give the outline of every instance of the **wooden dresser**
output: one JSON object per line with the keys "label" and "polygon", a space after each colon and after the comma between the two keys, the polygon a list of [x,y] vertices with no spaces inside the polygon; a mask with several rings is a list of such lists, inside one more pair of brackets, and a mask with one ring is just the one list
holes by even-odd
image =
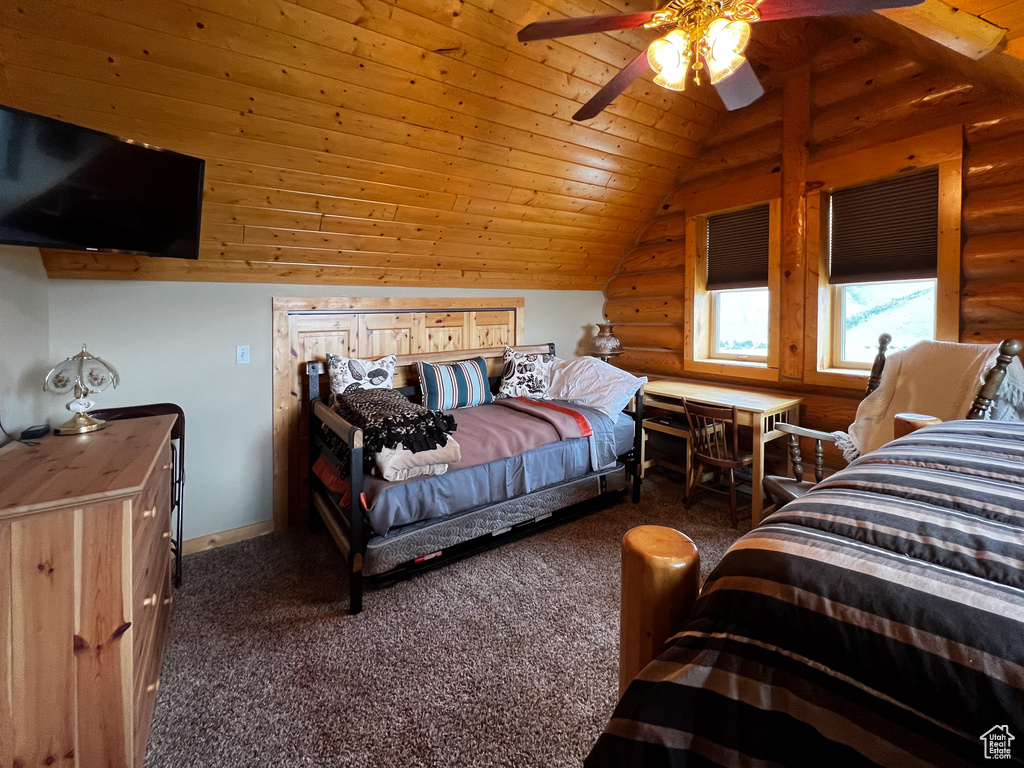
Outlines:
{"label": "wooden dresser", "polygon": [[0,450],[0,766],[64,766],[80,768],[141,767],[147,744],[171,609],[170,433],[174,415],[110,422],[106,429],[84,436],[47,436],[37,448],[13,443]]}

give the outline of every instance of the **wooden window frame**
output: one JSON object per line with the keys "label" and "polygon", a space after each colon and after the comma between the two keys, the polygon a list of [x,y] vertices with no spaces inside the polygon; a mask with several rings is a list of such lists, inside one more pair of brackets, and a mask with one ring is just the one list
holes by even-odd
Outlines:
{"label": "wooden window frame", "polygon": [[952,127],[809,164],[807,177],[816,188],[807,194],[807,250],[805,372],[804,383],[857,389],[866,386],[868,371],[861,368],[840,367],[833,364],[833,334],[837,319],[828,271],[827,216],[822,204],[832,190],[936,166],[939,170],[939,232],[936,293],[935,339],[945,341],[960,341],[960,279],[963,137],[961,125]]}
{"label": "wooden window frame", "polygon": [[[691,201],[687,209],[685,274],[686,278],[685,300],[685,316],[689,321],[686,326],[684,344],[684,367],[686,371],[766,381],[778,381],[781,323],[780,276],[781,254],[781,189],[779,174],[749,186],[747,199],[739,200],[733,195],[727,198],[721,192],[711,193]],[[763,358],[713,356],[713,317],[712,296],[706,287],[707,263],[707,220],[709,216],[749,208],[761,204],[769,204],[769,267],[768,280],[769,300],[768,355]]]}

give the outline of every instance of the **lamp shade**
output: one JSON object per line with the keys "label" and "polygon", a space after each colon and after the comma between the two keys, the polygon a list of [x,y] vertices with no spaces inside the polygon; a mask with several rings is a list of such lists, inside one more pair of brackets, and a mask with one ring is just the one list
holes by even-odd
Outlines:
{"label": "lamp shade", "polygon": [[607,360],[608,358],[622,354],[623,350],[620,340],[612,332],[613,324],[608,322],[598,323],[599,332],[593,341],[594,355]]}
{"label": "lamp shade", "polygon": [[647,51],[648,62],[655,74],[654,82],[659,85],[668,89],[680,91],[684,90],[690,61],[690,39],[682,29],[674,29],[664,36],[653,41]]}
{"label": "lamp shade", "polygon": [[111,386],[117,387],[119,380],[119,375],[115,368],[105,361],[89,353],[84,343],[81,352],[54,366],[47,375],[44,382],[44,388],[48,391],[58,394],[74,393],[75,398],[65,407],[76,414],[72,419],[54,430],[57,435],[83,434],[104,428],[105,422],[92,418],[87,413],[95,404],[86,398],[91,394],[100,392]]}
{"label": "lamp shade", "polygon": [[709,26],[705,36],[706,50],[704,57],[712,84],[717,83],[739,68],[746,59],[742,56],[750,37],[750,26],[746,21],[717,18]]}

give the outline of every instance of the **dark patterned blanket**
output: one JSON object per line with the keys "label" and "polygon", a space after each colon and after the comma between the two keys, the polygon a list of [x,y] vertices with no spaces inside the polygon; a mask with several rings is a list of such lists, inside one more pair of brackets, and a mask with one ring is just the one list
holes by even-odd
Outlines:
{"label": "dark patterned blanket", "polygon": [[1005,765],[1024,765],[1024,424],[959,421],[922,430],[864,456],[764,522],[732,547],[706,582],[692,620],[630,686],[586,762],[587,768],[671,766],[895,766],[899,768],[982,765],[995,758]]}
{"label": "dark patterned blanket", "polygon": [[413,403],[398,391],[391,389],[360,389],[336,396],[334,407],[339,414],[353,425],[363,430],[365,451],[368,465],[372,465],[373,455],[385,447],[393,448],[400,442],[413,453],[445,446],[449,434],[457,429],[454,416]]}

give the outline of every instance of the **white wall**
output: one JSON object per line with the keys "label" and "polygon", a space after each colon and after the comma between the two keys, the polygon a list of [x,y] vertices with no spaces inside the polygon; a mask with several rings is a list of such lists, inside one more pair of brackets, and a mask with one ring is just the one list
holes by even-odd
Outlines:
{"label": "white wall", "polygon": [[[43,391],[43,379],[50,368],[48,284],[38,249],[0,245],[0,420],[7,431],[16,434],[26,427],[43,422],[50,396]],[[0,434],[0,445],[8,439]]]}
{"label": "white wall", "polygon": [[[295,286],[249,284],[50,280],[50,356],[54,362],[76,353],[86,342],[90,352],[113,364],[121,375],[121,386],[93,397],[100,407],[170,401],[181,405],[186,414],[187,464],[185,539],[196,537],[272,519],[272,297],[367,296],[440,297],[524,296],[526,344],[553,341],[560,356],[572,356],[602,314],[603,295],[598,291],[527,291]],[[251,364],[235,365],[236,345],[251,346]],[[49,395],[53,423],[67,418],[62,404]]]}

